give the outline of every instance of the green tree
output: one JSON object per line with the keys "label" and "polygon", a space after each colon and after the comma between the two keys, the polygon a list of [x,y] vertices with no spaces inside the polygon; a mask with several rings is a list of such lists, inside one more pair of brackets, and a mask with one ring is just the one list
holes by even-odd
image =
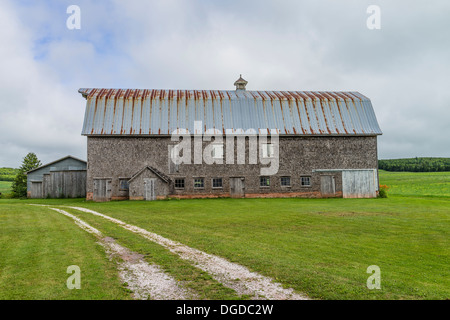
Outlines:
{"label": "green tree", "polygon": [[22,164],[12,184],[12,193],[14,197],[23,197],[27,196],[27,179],[26,172],[31,170],[37,168],[42,165],[40,161],[37,157],[35,153],[28,153],[23,159]]}

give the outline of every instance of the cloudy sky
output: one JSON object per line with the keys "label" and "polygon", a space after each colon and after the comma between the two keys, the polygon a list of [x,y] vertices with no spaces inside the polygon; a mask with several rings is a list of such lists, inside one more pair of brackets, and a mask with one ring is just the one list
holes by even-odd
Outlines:
{"label": "cloudy sky", "polygon": [[[248,82],[247,90],[341,90],[358,91],[371,98],[383,135],[379,140],[379,158],[391,158],[425,156],[450,156],[450,1],[441,1],[321,0],[302,1],[298,0],[228,0],[172,0],[154,1],[120,0],[88,1],[0,0],[0,166],[18,167],[26,153],[33,152],[45,163],[69,154],[86,159],[86,138],[80,135],[84,115],[85,101],[77,91],[81,87],[182,89],[234,89],[233,83],[241,73]],[[81,29],[70,30],[66,27],[67,7],[74,4],[81,8]],[[381,8],[381,30],[367,29],[367,7],[373,3]]]}

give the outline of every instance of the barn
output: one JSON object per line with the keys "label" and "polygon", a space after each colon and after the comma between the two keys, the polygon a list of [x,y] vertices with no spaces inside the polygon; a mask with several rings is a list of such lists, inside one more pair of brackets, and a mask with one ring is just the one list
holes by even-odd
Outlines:
{"label": "barn", "polygon": [[86,173],[87,162],[69,155],[62,158],[43,165],[27,172],[27,198],[71,198],[86,197]]}
{"label": "barn", "polygon": [[247,82],[241,77],[235,82],[236,90],[167,90],[84,88],[78,90],[86,100],[85,116],[82,132],[87,138],[87,160],[86,197],[95,201],[103,201],[124,199],[141,200],[163,199],[168,197],[187,198],[220,197],[375,197],[378,189],[377,135],[382,135],[370,99],[357,92],[307,91],[246,91]]}

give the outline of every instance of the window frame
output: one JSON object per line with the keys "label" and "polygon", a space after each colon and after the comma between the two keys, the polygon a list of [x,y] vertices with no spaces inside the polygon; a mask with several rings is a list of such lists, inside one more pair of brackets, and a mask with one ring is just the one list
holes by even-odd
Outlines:
{"label": "window frame", "polygon": [[[129,182],[130,178],[124,178],[120,177],[118,178],[119,186],[119,191],[129,191]],[[122,184],[121,181],[126,181],[127,187],[128,188],[122,188]]]}
{"label": "window frame", "polygon": [[[291,177],[289,176],[281,176],[280,179],[280,186],[283,187],[291,187]],[[289,184],[285,185],[283,183],[283,178],[285,179],[287,178],[289,182]]]}
{"label": "window frame", "polygon": [[[177,189],[181,190],[185,189],[186,183],[185,178],[181,178],[182,177],[178,178],[175,178],[174,181],[174,188]],[[177,185],[177,179],[178,181],[182,180],[184,182],[182,183],[183,185],[182,187],[178,186]]]}
{"label": "window frame", "polygon": [[[262,146],[262,157],[267,159],[274,158],[274,144],[272,143],[263,143]],[[268,146],[271,146],[269,151]],[[269,152],[270,151],[272,152]]]}
{"label": "window frame", "polygon": [[[195,177],[193,180],[193,185],[194,189],[204,189],[205,187],[205,178],[203,177]],[[196,184],[196,180],[201,180],[202,184],[202,186],[201,187],[197,187]]]}
{"label": "window frame", "polygon": [[[303,187],[311,187],[312,185],[312,181],[311,176],[300,176],[300,186]],[[303,178],[308,178],[309,184],[307,185],[303,183]]]}
{"label": "window frame", "polygon": [[[212,177],[211,182],[212,189],[223,189],[223,178],[221,177],[215,177],[217,178],[213,178]],[[214,180],[218,180],[219,178],[221,182],[220,185],[220,187],[216,186],[214,186]]]}
{"label": "window frame", "polygon": [[[212,150],[211,155],[212,159],[223,159],[224,157],[224,147],[223,143],[213,143],[212,146]],[[217,156],[215,155],[215,151],[219,146],[221,151],[221,156]]]}
{"label": "window frame", "polygon": [[[270,186],[270,177],[268,176],[260,176],[260,188],[270,188],[271,184]],[[262,184],[263,180],[264,178],[267,183],[268,181],[268,184],[264,184],[264,185]]]}

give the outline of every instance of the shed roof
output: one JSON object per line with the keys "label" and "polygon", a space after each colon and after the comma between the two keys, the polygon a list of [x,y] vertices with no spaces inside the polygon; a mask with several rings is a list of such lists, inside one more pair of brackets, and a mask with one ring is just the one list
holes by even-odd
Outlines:
{"label": "shed roof", "polygon": [[85,164],[87,164],[87,162],[83,160],[77,158],[70,155],[66,156],[57,160],[51,162],[43,165],[37,168],[27,171],[26,174],[28,174],[30,173],[41,169],[55,164],[69,158],[76,160]]}
{"label": "shed roof", "polygon": [[[87,100],[82,135],[90,136],[145,135],[169,135],[175,132],[182,134],[187,130],[192,134],[200,134],[209,129],[214,129],[224,134],[228,133],[239,134],[251,129],[259,133],[270,133],[274,130],[281,135],[382,135],[370,99],[357,92],[305,91],[254,91],[238,90],[234,91],[212,90],[171,90],[83,88],[78,90]],[[202,121],[202,128],[194,128],[194,121]]]}

